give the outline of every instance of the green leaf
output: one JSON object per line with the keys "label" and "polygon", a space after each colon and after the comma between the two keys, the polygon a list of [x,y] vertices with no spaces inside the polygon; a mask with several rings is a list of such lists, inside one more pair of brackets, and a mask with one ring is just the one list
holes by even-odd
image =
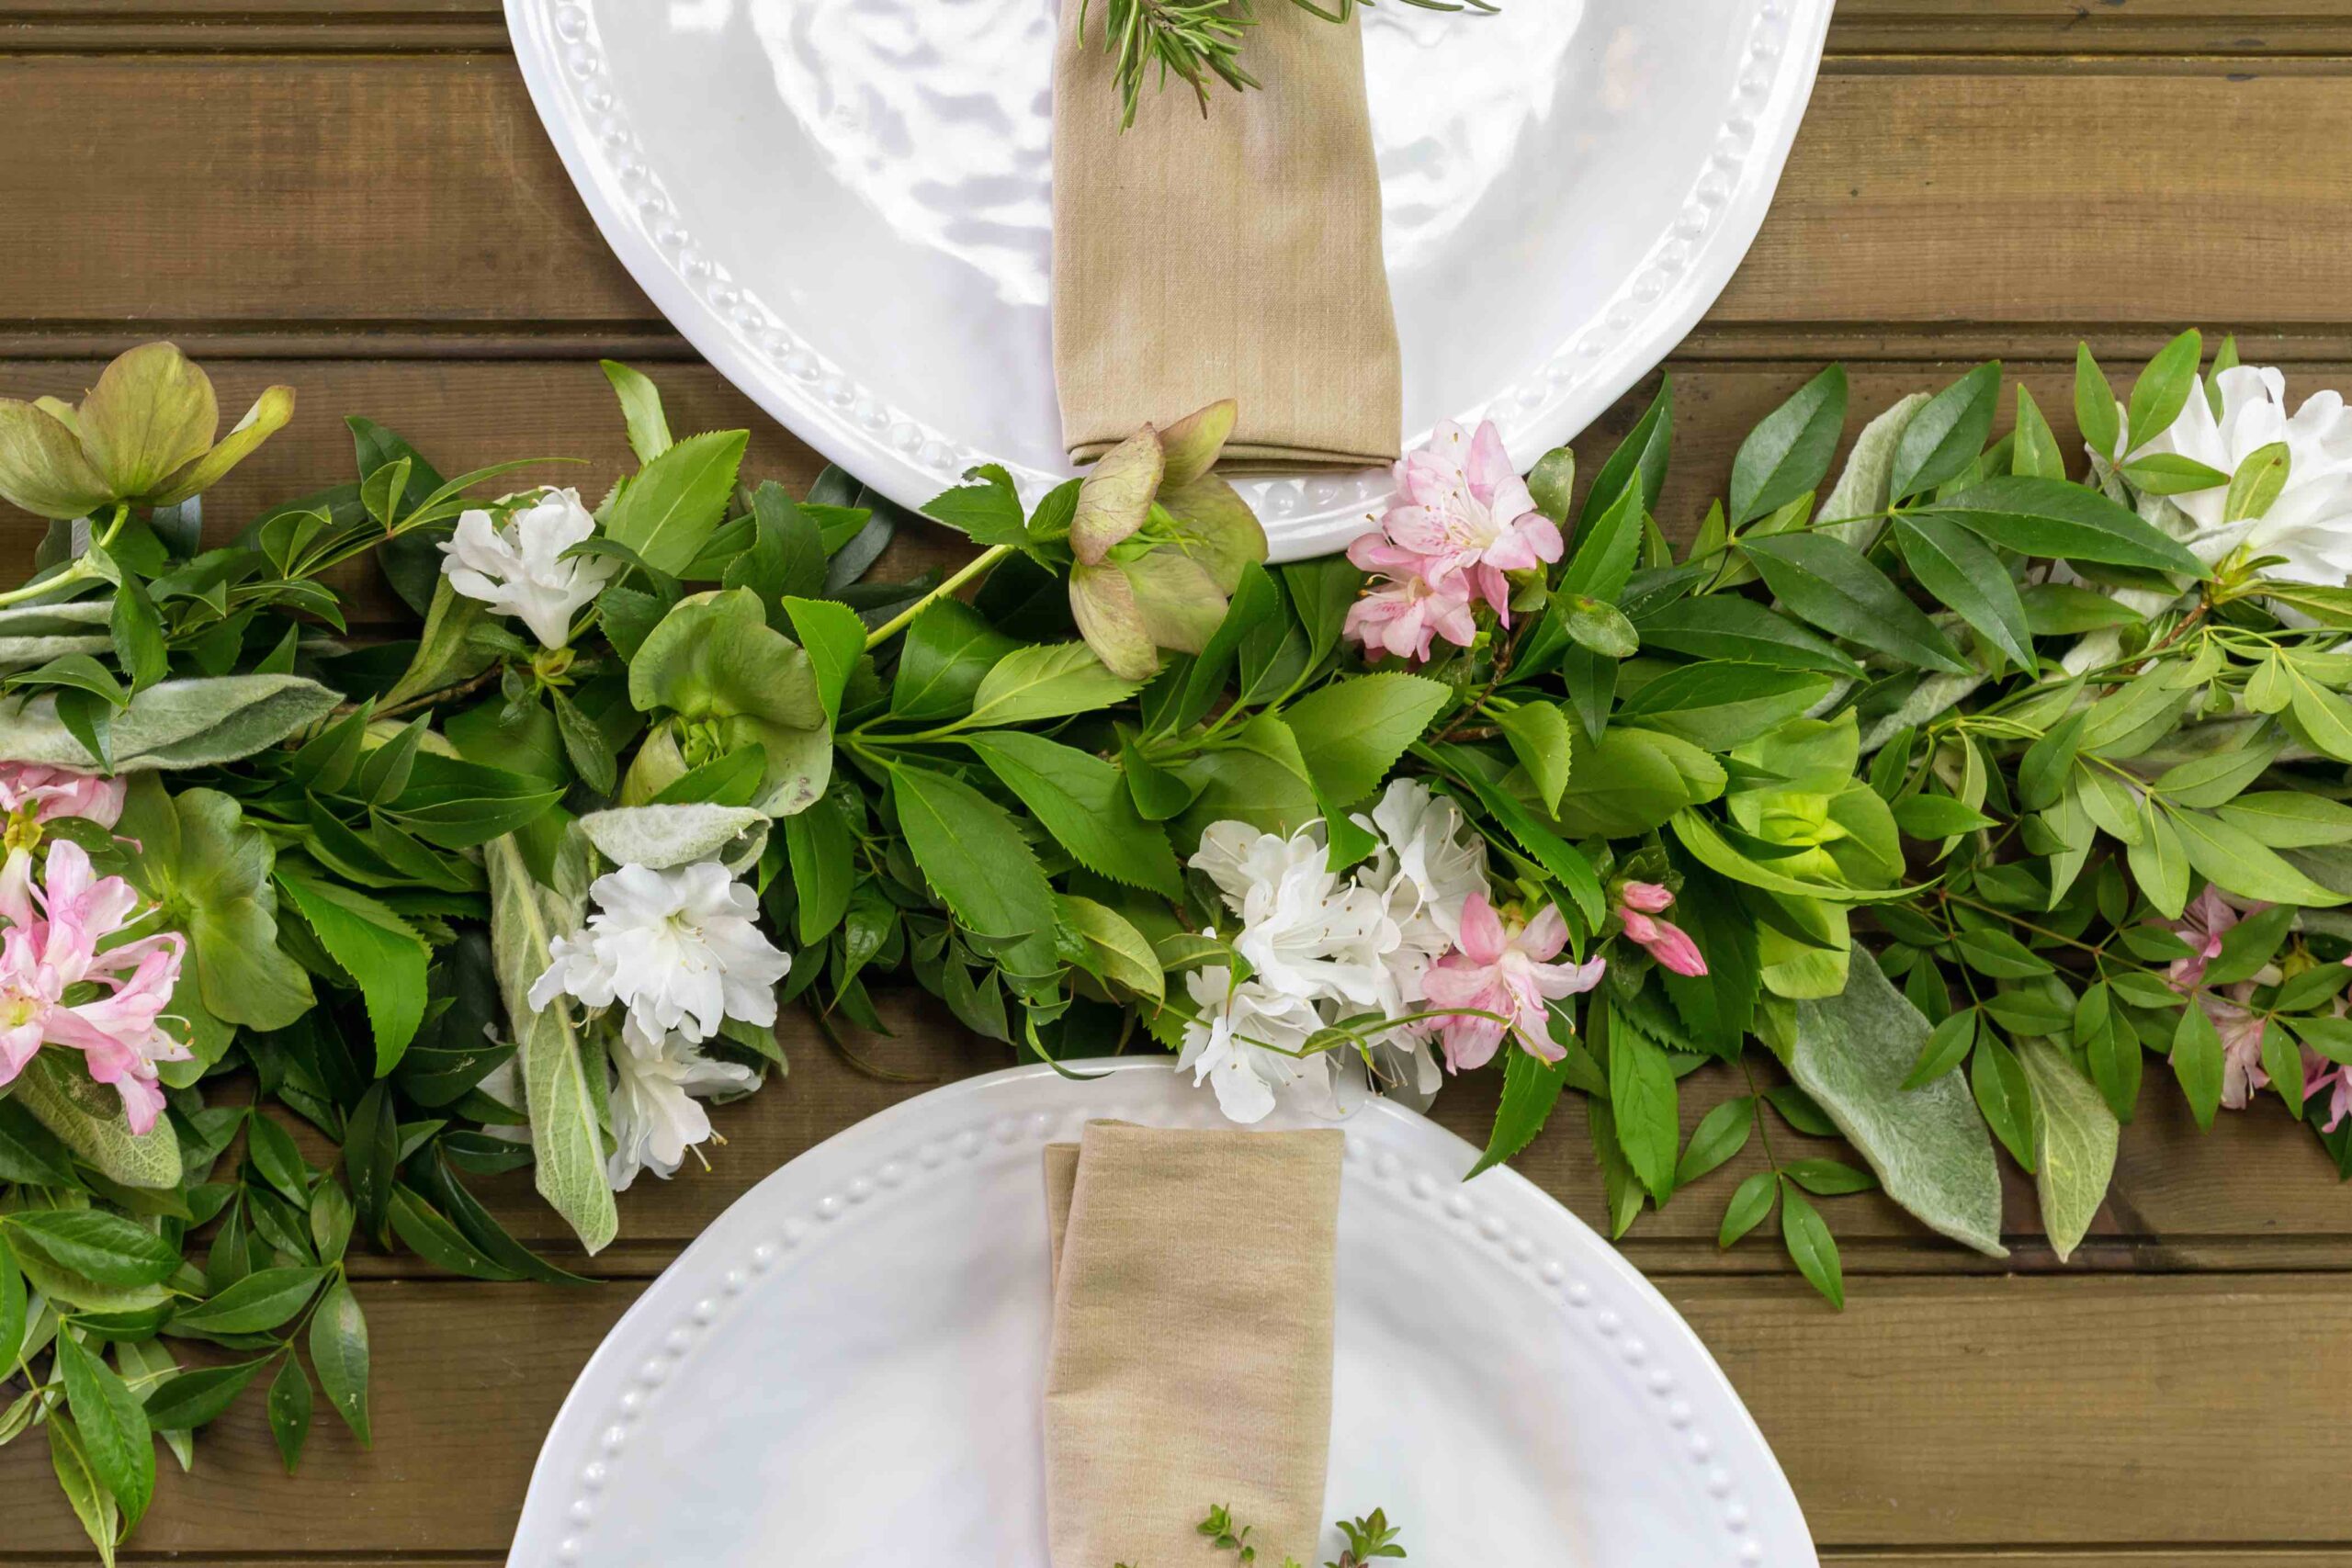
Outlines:
{"label": "green leaf", "polygon": [[925,768],[899,764],[890,768],[891,793],[907,848],[933,889],[962,925],[985,936],[1014,940],[1050,931],[1055,920],[1051,892],[1031,850],[1009,812],[957,778]]}
{"label": "green leaf", "polygon": [[1865,1159],[1890,1196],[1932,1228],[1996,1258],[2007,1255],[2000,1244],[2001,1188],[1991,1141],[1965,1088],[1949,1074],[1914,1089],[1905,1087],[1931,1033],[1927,1019],[1890,984],[1867,952],[1857,946],[1850,957],[1848,987],[1840,997],[1796,1004],[1796,1041],[1788,1059],[1791,1073]]}
{"label": "green leaf", "polygon": [[1311,777],[1324,796],[1337,807],[1353,805],[1375,793],[1406,749],[1416,741],[1453,694],[1443,682],[1399,672],[1385,672],[1336,680],[1290,704],[1284,715]]}
{"label": "green leaf", "polygon": [[865,624],[854,612],[840,603],[786,596],[782,602],[814,671],[828,728],[838,724],[842,698],[851,675],[865,649],[866,634]]}
{"label": "green leaf", "polygon": [[1758,738],[1811,708],[1830,692],[1832,677],[1811,671],[1728,661],[1709,661],[1675,667],[1651,681],[1620,704],[1616,716],[1623,722],[1666,733],[1711,751],[1724,752]]}
{"label": "green leaf", "polygon": [[2145,617],[2109,595],[2073,584],[2047,583],[2030,584],[2020,592],[2030,631],[2036,636],[2069,636],[2112,626],[2139,625]]}
{"label": "green leaf", "polygon": [[307,1304],[326,1275],[324,1269],[310,1267],[288,1267],[259,1269],[202,1303],[180,1309],[174,1319],[178,1328],[214,1334],[237,1335],[266,1332],[286,1324]]}
{"label": "green leaf", "polygon": [[2221,818],[2191,810],[2170,813],[2169,820],[2177,829],[2189,866],[2225,890],[2248,898],[2307,908],[2325,908],[2344,902],[2346,896],[2321,886],[2259,842],[2253,835]]}
{"label": "green leaf", "polygon": [[0,1365],[17,1366],[23,1347],[28,1321],[28,1294],[26,1281],[6,1242],[5,1232],[0,1232]]}
{"label": "green leaf", "polygon": [[2224,525],[2262,518],[2276,502],[2290,477],[2292,457],[2285,441],[2269,443],[2245,457],[2229,478],[2223,514]]}
{"label": "green leaf", "polygon": [[2015,442],[2011,471],[2016,474],[2059,479],[2066,479],[2066,461],[2049,422],[2022,381],[2016,387]]}
{"label": "green leaf", "polygon": [[305,1164],[292,1135],[256,1107],[247,1118],[248,1152],[257,1170],[268,1183],[298,1206],[309,1204],[310,1197]]}
{"label": "green leaf", "polygon": [[1769,1169],[1754,1173],[1740,1183],[1728,1201],[1719,1230],[1718,1247],[1726,1249],[1742,1239],[1771,1213],[1780,1189],[1776,1174]]}
{"label": "green leaf", "polygon": [[2186,406],[2195,384],[2202,355],[2202,335],[2192,328],[2170,341],[2148,364],[2134,386],[2129,402],[2128,423],[2130,447],[2139,450],[2171,427]]}
{"label": "green leaf", "polygon": [[2030,1172],[2036,1169],[2036,1110],[2030,1082],[2013,1051],[1989,1030],[1983,1032],[1970,1063],[1970,1085],[1987,1124],[2019,1165]]}
{"label": "green leaf", "polygon": [[492,942],[501,996],[513,1026],[533,1134],[537,1190],[574,1230],[590,1255],[608,1245],[617,1232],[616,1211],[605,1171],[604,1140],[605,1063],[591,1058],[568,998],[558,997],[548,1008],[532,1009],[527,993],[551,962],[549,945],[554,935],[568,934],[581,925],[582,902],[559,895],[533,879],[514,838],[496,839],[483,850],[492,907]]}
{"label": "green leaf", "polygon": [[995,663],[1022,645],[999,632],[967,604],[952,598],[936,601],[915,619],[906,635],[891,691],[892,717],[910,722],[934,722],[967,711],[980,682]]}
{"label": "green leaf", "polygon": [[[2237,795],[2222,804],[2206,799],[2184,800],[2187,805],[2220,805],[2220,818],[2272,849],[2317,847],[2352,841],[2352,807],[2339,801],[2297,790],[2285,790]],[[2196,764],[2182,764],[2170,772],[2176,774]]]}
{"label": "green leaf", "polygon": [[1920,793],[1899,799],[1892,809],[1896,823],[1905,835],[1923,841],[1935,841],[1996,825],[1993,818],[1949,795]]}
{"label": "green leaf", "polygon": [[1109,671],[1083,642],[1020,647],[997,660],[980,680],[974,694],[972,713],[959,724],[966,728],[1000,728],[1094,711],[1115,705],[1135,694],[1141,682],[1125,680]]}
{"label": "green leaf", "polygon": [[1024,511],[1011,476],[1001,465],[989,464],[970,470],[965,477],[968,482],[938,495],[922,509],[924,514],[967,535],[974,543],[984,547],[1022,546],[1028,542]]}
{"label": "green leaf", "polygon": [[2190,879],[2189,863],[2182,836],[2176,830],[2172,815],[2158,811],[2152,800],[2142,802],[2143,824],[2140,841],[2126,846],[2127,865],[2142,895],[2167,919],[2178,919],[2187,904]]}
{"label": "green leaf", "polygon": [[[131,1134],[119,1094],[112,1087],[94,1083],[80,1061],[69,1061],[63,1053],[50,1051],[38,1054],[14,1083],[13,1093],[17,1107],[100,1175],[125,1187],[150,1191],[175,1189],[181,1182],[181,1150],[170,1120],[160,1118],[150,1134]],[[81,1185],[69,1175],[63,1186]]]}
{"label": "green leaf", "polygon": [[328,1400],[363,1448],[373,1447],[368,1399],[369,1340],[365,1316],[347,1284],[339,1279],[327,1290],[311,1319],[309,1338],[312,1362]]}
{"label": "green leaf", "polygon": [[1631,1025],[1623,1012],[1611,1012],[1607,1036],[1611,1104],[1620,1147],[1655,1201],[1663,1204],[1673,1192],[1679,1135],[1677,1081],[1662,1047]]}
{"label": "green leaf", "polygon": [[1675,861],[1685,881],[1674,912],[1706,959],[1707,974],[1690,977],[1661,970],[1660,976],[1674,1009],[1696,1045],[1727,1060],[1737,1058],[1749,1031],[1761,978],[1757,924],[1745,909],[1734,887],[1710,871],[1678,856]]}
{"label": "green leaf", "polygon": [[179,1249],[137,1222],[114,1213],[94,1210],[24,1210],[0,1219],[0,1226],[26,1258],[37,1256],[99,1285],[128,1288],[153,1284],[169,1278],[180,1266]]}
{"label": "green leaf", "polygon": [[802,812],[783,819],[787,860],[797,897],[796,927],[803,946],[814,944],[834,931],[847,908],[855,879],[854,840],[840,803],[829,794]]}
{"label": "green leaf", "polygon": [[707,433],[675,443],[652,458],[623,488],[604,522],[604,535],[628,548],[652,568],[675,577],[694,561],[722,520],[734,491],[738,470],[749,440],[748,430]]}
{"label": "green leaf", "polygon": [[1735,457],[1729,492],[1731,523],[1736,526],[1772,511],[1817,487],[1826,474],[1842,432],[1847,404],[1847,378],[1842,367],[1833,365],[1820,372],[1758,424],[1743,442]]}
{"label": "green leaf", "polygon": [[1845,1299],[1839,1253],[1826,1224],[1812,1203],[1800,1192],[1794,1183],[1784,1179],[1781,1184],[1782,1236],[1788,1254],[1808,1282],[1836,1308],[1842,1310]]}
{"label": "green leaf", "polygon": [[[328,713],[338,701],[336,694],[312,681],[287,674],[250,674],[164,681],[138,692],[111,720],[108,732],[114,768],[187,768],[224,764],[272,746]],[[58,713],[58,699],[52,691],[0,696],[0,759],[89,771],[101,765],[99,757]]]}
{"label": "green leaf", "polygon": [[1915,1062],[1900,1086],[1905,1090],[1917,1089],[1944,1077],[1966,1059],[1977,1038],[1980,1026],[1979,1014],[1973,1009],[1964,1009],[1948,1015],[1930,1031]]}
{"label": "green leaf", "polygon": [[608,358],[598,363],[621,404],[629,446],[640,464],[650,463],[673,445],[658,389],[652,381],[636,369]]}
{"label": "green leaf", "polygon": [[2061,1262],[2068,1259],[2089,1228],[2111,1179],[2120,1135],[2118,1121],[2096,1088],[2085,1079],[2058,1047],[2042,1039],[2022,1040],[2018,1050],[2036,1103],[2036,1177],[2044,1229]]}
{"label": "green leaf", "polygon": [[2203,1007],[2193,1002],[2184,1009],[2176,1029],[2170,1055],[2171,1066],[2200,1129],[2209,1130],[2219,1107],[2223,1078],[2224,1055],[2217,1030]]}
{"label": "green leaf", "polygon": [[1893,525],[1905,558],[1922,585],[1956,613],[2014,664],[2027,671],[2034,668],[2030,631],[2022,600],[2000,558],[1979,536],[1945,519],[1929,515],[1899,515]]}
{"label": "green leaf", "polygon": [[747,589],[733,589],[684,599],[648,636],[628,668],[630,703],[642,713],[666,709],[715,733],[729,752],[757,746],[766,759],[760,807],[775,816],[789,816],[822,792],[830,776],[832,750],[817,678],[808,653],[768,625],[758,597]]}
{"label": "green leaf", "polygon": [[119,1376],[68,1332],[61,1331],[54,1341],[56,1366],[64,1384],[73,1418],[94,1478],[113,1496],[129,1523],[134,1526],[152,1500],[155,1481],[155,1464],[150,1426],[144,1410]]}
{"label": "green leaf", "polygon": [[2168,496],[2214,489],[2229,483],[2230,476],[2186,456],[2176,454],[2150,454],[2128,460],[2119,469],[2124,479],[2143,495]]}
{"label": "green leaf", "polygon": [[1838,1196],[1875,1190],[1877,1179],[1869,1172],[1838,1160],[1823,1158],[1807,1158],[1790,1161],[1782,1169],[1782,1175],[1815,1196]]}
{"label": "green leaf", "polygon": [[105,1568],[114,1568],[116,1545],[123,1529],[119,1510],[111,1494],[98,1482],[74,1423],[61,1413],[52,1411],[48,1423],[52,1469],[73,1509],[98,1552]]}
{"label": "green leaf", "polygon": [[1613,602],[1622,592],[1637,560],[1642,541],[1644,514],[1641,486],[1628,485],[1596,518],[1588,502],[1587,520],[1580,526],[1559,582],[1558,592]]}
{"label": "green leaf", "polygon": [[268,1391],[266,1403],[269,1426],[288,1474],[294,1473],[306,1444],[311,1419],[313,1391],[298,1358],[288,1352]]}
{"label": "green leaf", "polygon": [[2074,399],[2077,423],[2088,446],[2104,460],[2111,460],[2117,456],[2122,436],[2121,414],[2110,385],[2086,344],[2078,344]]}
{"label": "green leaf", "polygon": [[1505,1055],[1503,1089],[1495,1121],[1485,1152],[1465,1176],[1466,1180],[1511,1159],[1530,1145],[1545,1125],[1567,1080],[1569,1062],[1545,1063],[1525,1050],[1510,1049]]}
{"label": "green leaf", "polygon": [[1613,1116],[1608,1101],[1596,1097],[1588,1101],[1588,1132],[1601,1171],[1610,1220],[1609,1231],[1611,1240],[1621,1237],[1638,1215],[1645,1200],[1645,1189],[1623,1153],[1616,1134]]}
{"label": "green leaf", "polygon": [[1138,815],[1119,769],[1099,757],[1041,736],[1016,731],[986,731],[963,737],[980,760],[1081,865],[1111,879],[1174,897],[1182,897],[1182,875],[1163,829]]}
{"label": "green leaf", "polygon": [[424,942],[402,919],[375,898],[339,884],[318,879],[291,863],[279,863],[276,877],[329,954],[354,978],[363,995],[374,1038],[377,1077],[389,1076],[406,1050],[423,1019],[429,953]]}
{"label": "green leaf", "polygon": [[[1615,505],[1629,488],[1639,488],[1641,510],[1654,512],[1664,487],[1674,426],[1672,378],[1664,376],[1655,397],[1596,475],[1578,517],[1579,535]],[[1565,525],[1565,510],[1553,520]]]}
{"label": "green leaf", "polygon": [[1895,451],[1891,472],[1891,499],[1900,502],[1957,477],[1984,448],[2000,390],[2001,366],[1995,361],[1979,365],[1922,405],[1905,427]]}
{"label": "green leaf", "polygon": [[2177,541],[2140,518],[2135,513],[2096,491],[2066,481],[2018,476],[1998,476],[1978,482],[1961,494],[1919,509],[1921,513],[1948,517],[1998,545],[2030,556],[2066,558],[2182,574],[2200,580],[2211,575],[2205,566]]}
{"label": "green leaf", "polygon": [[1739,595],[1716,593],[1679,599],[1646,613],[1634,625],[1644,645],[1707,660],[1738,660],[1859,679],[1862,667],[1826,640],[1753,600]]}
{"label": "green leaf", "polygon": [[1571,774],[1573,745],[1567,718],[1556,705],[1538,700],[1526,702],[1497,715],[1495,724],[1535,786],[1537,797],[1547,814],[1555,813]]}
{"label": "green leaf", "polygon": [[1783,606],[1826,631],[1914,664],[1958,674],[1972,672],[1945,637],[1889,579],[1854,547],[1824,533],[1803,533],[1745,540],[1740,546]]}
{"label": "green leaf", "polygon": [[193,996],[185,973],[174,1003],[175,1011],[200,998],[204,1011],[215,1019],[266,1031],[288,1027],[314,1004],[305,971],[278,947],[273,850],[269,839],[244,819],[237,800],[218,791],[195,788],[169,797],[156,774],[149,772],[133,778],[119,829],[139,846],[131,853],[129,880],[163,907],[162,921],[188,937],[187,968],[194,973]]}
{"label": "green leaf", "polygon": [[1747,1145],[1753,1130],[1756,1116],[1754,1097],[1742,1095],[1724,1101],[1706,1112],[1693,1131],[1674,1170],[1673,1186],[1678,1190],[1689,1186],[1733,1158]]}
{"label": "green leaf", "polygon": [[161,1382],[147,1396],[145,1407],[149,1425],[158,1431],[191,1430],[204,1427],[223,1415],[268,1362],[266,1359],[231,1365],[203,1368],[183,1373]]}
{"label": "green leaf", "polygon": [[[2276,742],[2256,740],[2176,764],[2157,776],[2150,787],[2176,805],[2203,808],[2230,807],[2222,816],[2274,848],[2299,847],[2295,841],[2281,842],[2270,835],[2280,833],[2307,843],[2335,841],[2334,838],[2302,840],[2302,834],[2332,832],[2326,818],[2338,812],[2352,829],[2352,808],[2298,792],[2278,792],[2277,795],[2238,797],[2276,759],[2281,748]],[[2320,802],[2322,809],[2306,822],[2298,822],[2305,807],[2283,802]],[[2283,804],[2275,807],[2266,804],[2275,798]]]}

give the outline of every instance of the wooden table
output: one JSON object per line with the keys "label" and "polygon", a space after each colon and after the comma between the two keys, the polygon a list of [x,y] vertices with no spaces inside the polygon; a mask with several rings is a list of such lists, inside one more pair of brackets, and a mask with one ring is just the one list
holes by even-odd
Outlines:
{"label": "wooden table", "polygon": [[[625,356],[659,375],[680,430],[749,423],[754,471],[805,484],[813,457],[692,356],[606,253],[531,112],[492,0],[0,0],[0,390],[72,393],[120,347],[167,333],[209,364],[235,408],[269,380],[300,389],[299,422],[209,501],[217,523],[345,476],[344,413],[362,411],[408,434],[447,471],[537,453],[622,462],[622,428],[594,361]],[[1713,1231],[1736,1168],[1644,1222],[1625,1246],[1712,1346],[1774,1443],[1828,1560],[1877,1568],[2352,1568],[2352,1193],[2274,1104],[2199,1136],[2154,1072],[2094,1238],[2065,1269],[2043,1247],[2024,1185],[2011,1192],[2011,1271],[1932,1238],[1874,1196],[1837,1202],[1852,1303],[1835,1315],[1759,1241],[1721,1255]],[[2061,412],[2076,337],[2127,365],[2185,323],[2237,331],[2248,360],[2283,363],[2299,387],[2352,385],[2352,5],[2346,0],[1844,0],[1812,109],[1764,233],[1721,303],[1674,357],[1680,436],[1665,521],[1687,532],[1747,425],[1827,356],[1850,364],[1858,412],[1996,355]],[[757,1178],[828,1135],[916,1090],[864,1075],[805,1026],[787,1024],[791,1078],[721,1116],[713,1169],[633,1190],[600,1288],[572,1292],[438,1279],[410,1258],[367,1260],[361,1288],[376,1334],[376,1452],[322,1426],[300,1479],[283,1477],[254,1408],[206,1438],[196,1479],[169,1476],[132,1554],[225,1563],[491,1562],[503,1557],[545,1427],[583,1359],[648,1279]],[[84,1559],[38,1442],[0,1452],[0,1563]],[[898,1037],[858,1043],[868,1061],[938,1079],[1005,1065],[1004,1052],[960,1035],[916,993],[885,998]],[[1581,1116],[1566,1114],[1522,1167],[1589,1219],[1603,1213]],[[520,1234],[555,1243],[558,1225],[510,1183],[499,1207]],[[1447,1091],[1442,1116],[1475,1136],[1491,1103],[1477,1084]],[[17,516],[0,525],[0,579],[24,570],[36,531]],[[938,534],[895,547],[906,567],[956,554]],[[1589,462],[1639,400],[1587,439]]]}

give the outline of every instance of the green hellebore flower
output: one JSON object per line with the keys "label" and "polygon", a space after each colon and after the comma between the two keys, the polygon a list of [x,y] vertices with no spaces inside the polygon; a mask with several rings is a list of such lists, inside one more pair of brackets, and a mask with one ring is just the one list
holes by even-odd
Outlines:
{"label": "green hellebore flower", "polygon": [[1237,406],[1227,399],[1196,411],[1162,432],[1148,424],[1105,456],[1081,484],[1069,537],[1075,559],[1070,581],[1071,607],[1081,635],[1108,668],[1125,679],[1142,680],[1159,670],[1160,649],[1198,654],[1222,620],[1244,565],[1266,558],[1266,537],[1257,519],[1229,483],[1211,470],[1234,426]]}
{"label": "green hellebore flower", "polygon": [[286,385],[267,388],[227,437],[217,441],[219,411],[213,387],[205,373],[168,342],[132,348],[110,363],[78,408],[51,397],[28,402],[0,399],[0,496],[27,511],[56,521],[81,518],[119,502],[163,507],[186,501],[212,485],[291,418],[295,392]]}
{"label": "green hellebore flower", "polygon": [[[747,587],[694,594],[680,601],[640,645],[628,674],[630,701],[642,713],[668,712],[717,755],[757,746],[767,757],[758,807],[774,818],[797,814],[822,794],[831,772],[831,739],[809,657],[798,645],[768,626],[758,595]],[[657,752],[650,764],[643,750],[630,775],[667,766],[668,752]],[[664,726],[662,744],[676,749],[675,726]]]}

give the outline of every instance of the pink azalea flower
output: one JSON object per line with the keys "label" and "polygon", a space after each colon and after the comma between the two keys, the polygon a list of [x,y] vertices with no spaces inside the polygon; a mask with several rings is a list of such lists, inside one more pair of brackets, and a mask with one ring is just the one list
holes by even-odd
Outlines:
{"label": "pink azalea flower", "polygon": [[[164,1105],[157,1065],[188,1058],[189,1049],[161,1027],[162,1014],[176,986],[186,942],[175,931],[101,946],[152,913],[120,877],[96,878],[86,852],[70,840],[59,840],[48,849],[42,886],[33,885],[31,854],[17,849],[0,867],[0,915],[8,924],[0,933],[0,1086],[12,1081],[45,1044],[80,1051],[94,1079],[118,1089],[134,1134],[151,1132]],[[98,994],[69,1005],[64,998],[74,986],[95,987]]]}
{"label": "pink azalea flower", "polygon": [[2271,1081],[2260,1060],[2267,1030],[2267,1020],[2245,1006],[2254,989],[2251,981],[2232,987],[2227,998],[2206,994],[2199,998],[2220,1035],[2224,1057],[2221,1103],[2230,1110],[2243,1110],[2249,1104],[2255,1091],[2268,1087]]}
{"label": "pink azalea flower", "polygon": [[[2223,935],[2244,917],[2225,901],[2217,888],[2210,885],[2186,907],[2181,920],[2173,927],[2174,933],[2193,949],[2189,956],[2172,962],[2167,970],[2168,982],[2185,994],[2201,983],[2207,966],[2222,951]],[[2269,906],[2256,902],[2245,913],[2258,913]]]}
{"label": "pink azalea flower", "polygon": [[1434,637],[1441,634],[1457,646],[1469,647],[1476,638],[1476,628],[1467,588],[1458,576],[1437,584],[1418,576],[1392,580],[1363,596],[1349,609],[1343,634],[1363,642],[1368,654],[1390,654],[1421,663],[1429,660]]}
{"label": "pink azalea flower", "polygon": [[2303,1052],[2305,1073],[2304,1098],[2307,1103],[2316,1101],[2324,1091],[2330,1096],[2326,1102],[2329,1115],[2323,1130],[2333,1134],[2352,1111],[2352,1066],[2330,1061],[2305,1045]]}
{"label": "pink azalea flower", "polygon": [[1672,892],[1661,885],[1629,881],[1621,890],[1618,915],[1627,938],[1646,949],[1657,962],[1673,973],[1690,977],[1704,976],[1708,972],[1705,961],[1688,933],[1670,922],[1654,918],[1675,902]]}
{"label": "pink azalea flower", "polygon": [[1462,1016],[1446,1019],[1438,1029],[1448,1068],[1457,1073],[1482,1066],[1493,1057],[1507,1032],[1516,1033],[1522,1047],[1547,1063],[1566,1055],[1551,1038],[1546,1001],[1589,991],[1599,983],[1606,964],[1599,957],[1584,964],[1551,963],[1566,944],[1568,928],[1556,908],[1547,907],[1532,920],[1508,930],[1483,891],[1471,896],[1462,914],[1460,948],[1444,955],[1423,977],[1423,992],[1430,1008],[1475,1010],[1499,1017]]}
{"label": "pink azalea flower", "polygon": [[1433,580],[1460,571],[1469,576],[1475,590],[1509,626],[1510,587],[1503,574],[1559,560],[1565,545],[1557,526],[1537,511],[1532,494],[1509,458],[1496,425],[1488,420],[1470,436],[1451,421],[1438,425],[1429,445],[1401,458],[1395,470],[1401,502],[1383,517],[1383,530],[1395,545],[1430,562],[1424,575]]}
{"label": "pink azalea flower", "polygon": [[127,783],[119,778],[106,778],[43,765],[16,762],[0,762],[0,815],[14,816],[28,811],[36,823],[67,816],[85,818],[109,829],[119,821],[123,807]]}

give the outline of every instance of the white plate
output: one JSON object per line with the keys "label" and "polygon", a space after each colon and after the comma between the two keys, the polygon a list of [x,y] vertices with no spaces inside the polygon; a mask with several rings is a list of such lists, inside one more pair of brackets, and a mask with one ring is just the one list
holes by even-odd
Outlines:
{"label": "white plate", "polygon": [[[663,313],[718,370],[819,450],[904,505],[921,507],[978,462],[1004,463],[1031,500],[1065,475],[1048,339],[1050,61],[1056,0],[505,0],[511,33],[538,111],[607,241]],[[1391,1],[1363,14],[1373,118],[1385,195],[1385,250],[1403,349],[1407,445],[1446,418],[1494,417],[1521,468],[1578,432],[1667,355],[1726,285],[1761,221],[1810,92],[1833,0],[1505,0],[1498,17],[1435,14]],[[1280,559],[1338,548],[1391,489],[1385,473],[1246,482]]]}
{"label": "white plate", "polygon": [[[1050,1322],[1041,1146],[1104,1116],[1166,1127],[1216,1123],[1214,1102],[1160,1062],[1133,1060],[1086,1084],[1037,1065],[926,1093],[849,1130],[775,1172],[725,1213],[615,1326],[567,1399],[539,1457],[510,1564],[514,1568],[823,1564],[827,1568],[1046,1568],[1040,1399]],[[1462,1185],[1476,1151],[1414,1111],[1376,1100],[1348,1120],[1340,1233],[1334,1425],[1327,1516],[1386,1507],[1416,1562],[1451,1568],[1808,1568],[1817,1562],[1797,1505],[1765,1441],[1698,1340],[1656,1292],[1590,1230],[1516,1173],[1501,1168]]]}

